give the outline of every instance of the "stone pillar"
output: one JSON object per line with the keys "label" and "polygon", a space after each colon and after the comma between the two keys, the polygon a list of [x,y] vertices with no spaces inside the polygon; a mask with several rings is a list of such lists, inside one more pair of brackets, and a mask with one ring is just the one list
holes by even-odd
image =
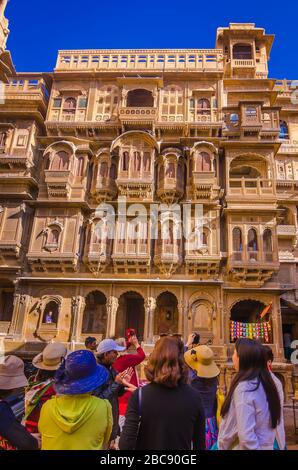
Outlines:
{"label": "stone pillar", "polygon": [[285,362],[283,345],[282,324],[282,320],[280,306],[279,301],[277,298],[276,300],[273,304],[272,313],[272,318],[273,338],[273,342],[276,346],[276,356],[275,361],[278,362]]}
{"label": "stone pillar", "polygon": [[79,316],[79,309],[81,301],[81,296],[73,296],[71,302],[71,321],[69,339],[72,342],[78,342],[79,340],[78,324]]}
{"label": "stone pillar", "polygon": [[148,297],[145,301],[145,317],[144,338],[144,342],[148,344],[153,344],[154,328],[154,315],[156,307],[156,299],[152,297]]}
{"label": "stone pillar", "polygon": [[9,330],[8,334],[13,337],[17,337],[19,340],[23,335],[23,331],[25,324],[25,314],[27,299],[27,295],[19,293],[16,289],[14,296],[13,312],[12,319]]}
{"label": "stone pillar", "polygon": [[186,343],[189,334],[190,334],[189,328],[189,324],[191,320],[192,315],[189,304],[186,301],[182,300],[179,305],[179,315],[178,332],[181,333],[184,340]]}
{"label": "stone pillar", "polygon": [[115,336],[116,332],[116,319],[117,311],[119,304],[118,298],[114,296],[112,296],[108,298],[107,303],[107,337],[110,338]]}
{"label": "stone pillar", "polygon": [[[76,316],[77,317],[76,324],[76,330],[72,330],[74,331],[74,336],[73,340],[80,343],[80,339],[82,331],[83,316],[85,307],[85,298],[81,296],[77,296],[72,298],[72,310],[77,309]],[[77,300],[73,300],[74,298]],[[79,300],[78,302],[76,301]]]}

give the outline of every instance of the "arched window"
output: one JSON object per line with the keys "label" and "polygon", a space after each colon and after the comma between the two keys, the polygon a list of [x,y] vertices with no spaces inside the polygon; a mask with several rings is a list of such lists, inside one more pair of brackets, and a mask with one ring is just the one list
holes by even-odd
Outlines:
{"label": "arched window", "polygon": [[106,298],[104,294],[99,291],[95,291],[88,294],[86,298],[86,305],[84,311],[83,317],[82,332],[84,334],[88,334],[92,333],[105,335],[107,323],[107,317]]}
{"label": "arched window", "polygon": [[110,169],[110,178],[114,180],[115,180],[117,175],[117,171],[116,164],[114,163],[112,163]]}
{"label": "arched window", "polygon": [[201,233],[201,245],[203,246],[207,246],[208,244],[208,235],[207,231],[203,229],[203,231]]}
{"label": "arched window", "polygon": [[211,160],[210,155],[206,152],[198,152],[196,156],[196,171],[199,172],[210,172],[211,170]]}
{"label": "arched window", "polygon": [[165,173],[164,168],[164,164],[161,164],[159,168],[159,181],[162,181],[164,179]]}
{"label": "arched window", "polygon": [[174,241],[174,224],[173,220],[171,220],[167,223],[163,224],[164,231],[164,243],[167,245],[173,245]]}
{"label": "arched window", "polygon": [[171,178],[175,178],[175,167],[173,162],[167,162],[166,169],[166,177]]}
{"label": "arched window", "polygon": [[239,115],[236,113],[232,113],[230,116],[230,122],[233,126],[237,126],[239,123]]}
{"label": "arched window", "polygon": [[54,301],[50,301],[46,306],[43,313],[43,318],[42,323],[47,324],[52,324],[56,325],[58,321],[59,310],[59,306],[57,302]]}
{"label": "arched window", "polygon": [[162,92],[162,120],[182,120],[184,115],[183,104],[183,90],[176,86],[170,86],[165,88]]}
{"label": "arched window", "polygon": [[44,248],[49,251],[52,252],[57,250],[59,245],[59,240],[61,232],[61,231],[60,227],[54,226],[51,227],[46,230],[46,237],[45,241]]}
{"label": "arched window", "polygon": [[233,252],[236,253],[241,253],[243,250],[242,237],[242,233],[240,228],[237,227],[233,229]]}
{"label": "arched window", "polygon": [[205,98],[202,98],[198,100],[198,104],[197,113],[202,115],[210,114],[210,102],[209,100]]}
{"label": "arched window", "polygon": [[136,89],[128,92],[127,97],[127,107],[153,107],[154,105],[154,99],[151,91],[144,89]]}
{"label": "arched window", "polygon": [[50,165],[50,169],[54,171],[61,170],[67,170],[69,165],[69,156],[67,152],[63,151],[60,151],[56,153],[53,158]]}
{"label": "arched window", "polygon": [[178,164],[177,171],[177,180],[182,183],[183,182],[184,174],[183,169],[183,165],[180,161]]}
{"label": "arched window", "polygon": [[145,150],[144,155],[144,172],[150,172],[151,166],[151,157],[150,152],[146,152]]}
{"label": "arched window", "polygon": [[242,60],[251,60],[252,58],[252,48],[250,44],[235,44],[233,47],[233,59]]}
{"label": "arched window", "polygon": [[7,133],[5,132],[0,132],[0,148],[5,148],[7,137]]}
{"label": "arched window", "polygon": [[50,229],[48,233],[47,244],[54,245],[58,245],[59,238],[60,232],[58,229]]}
{"label": "arched window", "polygon": [[123,153],[122,160],[122,170],[124,171],[128,171],[129,165],[129,153],[128,151],[124,151]]}
{"label": "arched window", "polygon": [[100,176],[104,178],[106,178],[108,175],[108,163],[106,162],[101,162],[100,167]]}
{"label": "arched window", "polygon": [[248,232],[248,238],[247,243],[248,251],[250,251],[254,252],[258,251],[257,234],[255,229],[250,229]]}
{"label": "arched window", "polygon": [[280,131],[279,138],[282,139],[287,139],[289,138],[288,127],[287,123],[284,121],[280,121]]}
{"label": "arched window", "polygon": [[79,176],[83,176],[84,164],[84,159],[83,157],[79,157],[77,160],[76,171],[76,175]]}
{"label": "arched window", "polygon": [[192,157],[189,162],[189,177],[192,177],[193,175],[193,162]]}
{"label": "arched window", "polygon": [[142,171],[141,170],[141,155],[139,151],[134,151],[133,154],[133,171],[138,172]]}
{"label": "arched window", "polygon": [[64,110],[71,111],[75,111],[76,107],[76,99],[72,97],[68,97],[70,98],[65,99],[64,104]]}
{"label": "arched window", "polygon": [[263,249],[265,253],[272,253],[273,249],[272,240],[272,234],[270,229],[266,229],[263,234]]}

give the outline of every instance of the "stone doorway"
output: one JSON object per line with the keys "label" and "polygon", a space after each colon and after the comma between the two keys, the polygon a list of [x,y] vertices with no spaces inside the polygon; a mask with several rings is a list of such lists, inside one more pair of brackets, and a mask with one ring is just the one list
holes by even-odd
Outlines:
{"label": "stone doorway", "polygon": [[119,305],[117,313],[116,326],[116,337],[124,337],[126,329],[131,328],[135,329],[138,339],[142,342],[144,335],[144,325],[145,317],[144,298],[139,294],[135,292],[128,292],[120,296]]}

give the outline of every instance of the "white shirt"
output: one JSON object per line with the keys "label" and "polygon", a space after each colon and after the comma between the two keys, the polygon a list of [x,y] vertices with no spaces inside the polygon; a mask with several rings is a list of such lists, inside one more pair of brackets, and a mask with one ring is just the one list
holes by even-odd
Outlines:
{"label": "white shirt", "polygon": [[276,430],[271,428],[271,419],[266,395],[262,384],[255,390],[258,381],[245,381],[238,384],[233,395],[229,411],[222,421],[220,425],[218,440],[218,450],[273,450],[274,440],[275,440]]}

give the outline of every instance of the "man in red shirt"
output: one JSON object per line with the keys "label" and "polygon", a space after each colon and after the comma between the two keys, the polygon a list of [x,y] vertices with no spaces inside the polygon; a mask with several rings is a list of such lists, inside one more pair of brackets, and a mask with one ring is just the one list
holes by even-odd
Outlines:
{"label": "man in red shirt", "polygon": [[[136,366],[144,361],[146,356],[144,351],[141,347],[139,343],[138,339],[135,335],[129,338],[129,343],[135,347],[137,353],[129,353],[126,351],[119,356],[114,363],[113,367],[116,371],[120,373],[124,371],[129,368],[133,368],[133,373],[131,379],[129,383],[137,387],[139,386],[139,382],[136,370]],[[126,391],[122,396],[118,398],[119,402],[119,416],[120,414],[119,423],[121,430],[124,424],[124,419],[128,402],[132,394],[130,391]],[[119,340],[116,342],[122,341],[125,346],[126,343],[124,337],[123,340]]]}

